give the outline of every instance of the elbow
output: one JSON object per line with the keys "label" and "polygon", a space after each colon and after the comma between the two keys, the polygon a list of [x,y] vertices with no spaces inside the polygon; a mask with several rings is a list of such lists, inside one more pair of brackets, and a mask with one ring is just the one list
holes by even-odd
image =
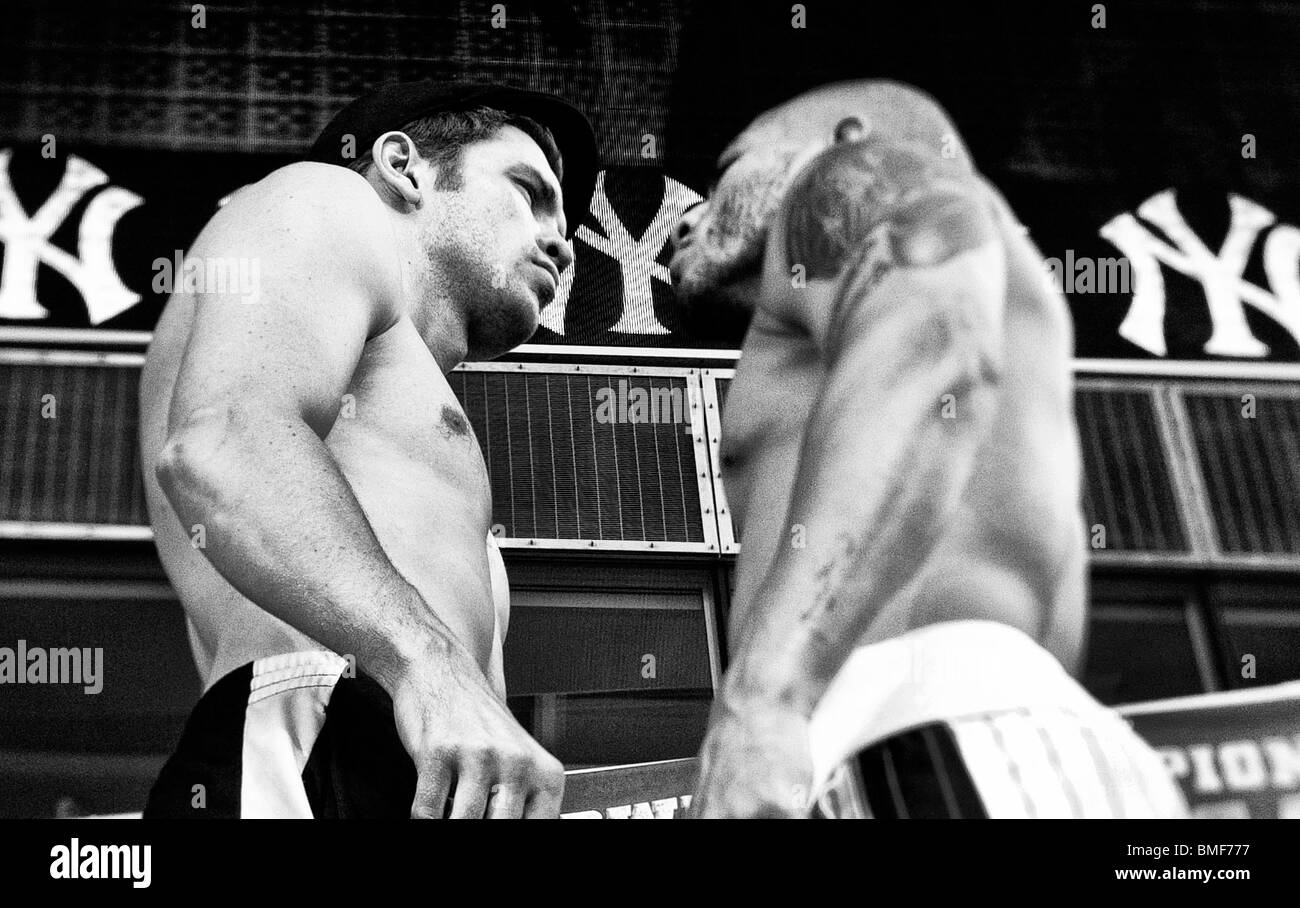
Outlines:
{"label": "elbow", "polygon": [[184,436],[170,436],[157,456],[153,472],[160,488],[178,514],[190,509],[186,506],[197,497],[198,490],[212,485],[211,481],[205,478],[207,468],[204,463],[207,458],[199,456],[197,451]]}
{"label": "elbow", "polygon": [[217,414],[200,414],[191,417],[169,433],[155,461],[154,475],[167,498],[177,507],[184,501],[208,497],[208,493],[216,487],[225,432],[226,418],[213,419]]}
{"label": "elbow", "polygon": [[154,476],[160,487],[170,500],[175,500],[175,494],[181,487],[187,477],[193,470],[190,452],[181,436],[169,435],[164,445],[154,460]]}

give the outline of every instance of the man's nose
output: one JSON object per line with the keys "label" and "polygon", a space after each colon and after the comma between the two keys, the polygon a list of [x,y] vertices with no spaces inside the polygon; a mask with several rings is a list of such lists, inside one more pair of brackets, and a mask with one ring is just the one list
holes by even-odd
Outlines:
{"label": "man's nose", "polygon": [[561,274],[572,263],[574,256],[571,244],[557,233],[553,233],[544,239],[542,245],[545,253],[554,263]]}
{"label": "man's nose", "polygon": [[706,212],[708,207],[708,202],[699,202],[687,209],[682,215],[671,236],[675,251],[684,247],[689,241]]}

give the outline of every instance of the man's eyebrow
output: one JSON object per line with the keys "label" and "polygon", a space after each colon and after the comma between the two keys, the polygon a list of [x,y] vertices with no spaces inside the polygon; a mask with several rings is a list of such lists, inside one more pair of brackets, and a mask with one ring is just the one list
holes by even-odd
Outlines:
{"label": "man's eyebrow", "polygon": [[512,175],[526,177],[530,183],[535,184],[535,188],[541,200],[552,209],[558,208],[558,197],[554,188],[534,166],[524,163],[518,163],[507,168],[507,172]]}

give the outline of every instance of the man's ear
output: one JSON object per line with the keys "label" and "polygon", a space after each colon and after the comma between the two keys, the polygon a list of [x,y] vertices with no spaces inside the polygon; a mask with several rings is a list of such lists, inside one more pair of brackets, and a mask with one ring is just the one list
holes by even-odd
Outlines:
{"label": "man's ear", "polygon": [[858,116],[849,115],[843,118],[835,126],[833,136],[835,143],[859,141],[865,139],[870,131],[869,126],[864,119]]}
{"label": "man's ear", "polygon": [[377,176],[382,183],[411,206],[418,207],[423,201],[420,191],[420,182],[423,176],[418,167],[422,160],[413,140],[402,131],[388,131],[379,136],[372,145],[371,152]]}

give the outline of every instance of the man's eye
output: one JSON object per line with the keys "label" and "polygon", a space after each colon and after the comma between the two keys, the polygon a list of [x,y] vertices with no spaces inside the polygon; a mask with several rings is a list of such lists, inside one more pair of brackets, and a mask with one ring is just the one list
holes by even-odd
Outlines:
{"label": "man's eye", "polygon": [[525,182],[520,181],[518,184],[520,188],[524,191],[530,207],[534,206],[536,199],[536,191],[532,186]]}

